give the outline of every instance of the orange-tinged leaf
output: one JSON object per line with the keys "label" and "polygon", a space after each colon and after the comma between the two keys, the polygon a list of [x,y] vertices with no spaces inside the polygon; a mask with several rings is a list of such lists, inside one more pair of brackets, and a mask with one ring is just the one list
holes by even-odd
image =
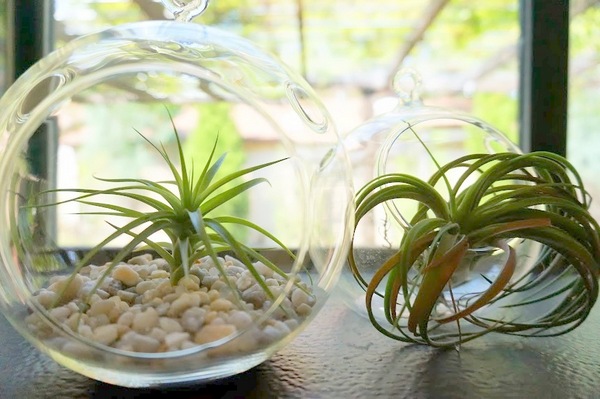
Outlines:
{"label": "orange-tinged leaf", "polygon": [[468,316],[488,303],[499,293],[503,290],[510,280],[516,268],[516,258],[514,249],[504,242],[502,242],[498,245],[508,254],[507,259],[503,268],[496,279],[485,292],[478,297],[471,305],[459,312],[445,318],[435,319],[438,323],[448,323]]}
{"label": "orange-tinged leaf", "polygon": [[436,262],[439,262],[439,267],[427,267],[419,290],[410,313],[407,327],[410,332],[416,333],[417,325],[422,325],[424,329],[432,310],[439,296],[464,257],[469,247],[467,239],[463,236],[456,244],[440,257],[436,257]]}

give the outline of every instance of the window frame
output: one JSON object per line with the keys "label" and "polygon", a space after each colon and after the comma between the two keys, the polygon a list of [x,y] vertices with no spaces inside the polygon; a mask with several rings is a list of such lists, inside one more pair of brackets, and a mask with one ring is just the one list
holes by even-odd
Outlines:
{"label": "window frame", "polygon": [[520,0],[520,21],[521,33],[519,51],[519,68],[520,72],[519,89],[519,107],[520,147],[524,152],[539,151],[547,151],[566,156],[567,136],[568,76],[569,50],[569,0]]}

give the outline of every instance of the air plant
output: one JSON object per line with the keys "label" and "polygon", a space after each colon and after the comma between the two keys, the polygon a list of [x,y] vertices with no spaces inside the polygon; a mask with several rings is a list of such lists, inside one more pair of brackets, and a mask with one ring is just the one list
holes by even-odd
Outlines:
{"label": "air plant", "polygon": [[[416,202],[416,211],[409,216],[400,215],[407,222],[399,245],[383,263],[378,265],[372,277],[366,278],[358,263],[353,242],[348,261],[355,278],[366,293],[365,305],[371,322],[382,334],[397,340],[442,347],[459,345],[490,332],[524,336],[553,336],[571,331],[583,322],[597,299],[600,252],[600,227],[589,212],[589,197],[575,168],[563,157],[545,151],[526,154],[503,152],[494,154],[470,154],[440,166],[429,152],[438,170],[426,181],[407,174],[393,173],[378,176],[360,189],[355,198],[356,208],[355,230],[364,217],[381,204],[398,216],[399,200]],[[386,318],[376,316],[380,300]],[[521,252],[524,247],[536,252],[533,258]],[[448,174],[459,175],[452,183]],[[487,262],[487,268],[477,267]]]}
{"label": "air plant", "polygon": [[[225,160],[226,154],[216,157],[217,138],[199,176],[194,176],[193,168],[189,168],[184,157],[180,136],[171,118],[177,146],[179,169],[170,157],[162,144],[154,144],[140,132],[136,131],[162,158],[172,174],[173,180],[158,182],[145,179],[131,178],[112,179],[95,177],[100,181],[118,186],[106,189],[56,189],[47,191],[42,194],[61,192],[76,194],[75,198],[39,206],[52,206],[74,201],[97,209],[82,214],[124,217],[129,221],[120,227],[108,222],[115,230],[85,254],[78,262],[71,278],[114,240],[122,236],[128,236],[128,242],[113,257],[104,274],[104,279],[121,262],[130,257],[133,252],[141,250],[151,250],[169,263],[171,284],[176,285],[181,278],[188,274],[192,265],[200,259],[209,257],[222,276],[228,276],[217,256],[223,253],[233,254],[250,272],[260,286],[270,298],[274,296],[254,265],[253,261],[259,261],[281,276],[287,275],[257,248],[249,247],[237,239],[230,226],[240,227],[258,232],[272,241],[293,259],[295,255],[280,240],[267,230],[245,218],[229,215],[223,216],[213,215],[219,207],[259,184],[268,184],[268,180],[260,177],[239,181],[243,177],[253,172],[281,162],[286,158],[246,168],[218,178],[218,173]],[[98,196],[124,198],[135,201],[151,209],[147,213],[105,201],[95,200]],[[159,232],[165,233],[168,238],[167,242],[157,242],[151,237]],[[224,279],[233,293],[239,295],[235,286],[229,279]],[[91,293],[96,292],[104,280],[100,278]]]}

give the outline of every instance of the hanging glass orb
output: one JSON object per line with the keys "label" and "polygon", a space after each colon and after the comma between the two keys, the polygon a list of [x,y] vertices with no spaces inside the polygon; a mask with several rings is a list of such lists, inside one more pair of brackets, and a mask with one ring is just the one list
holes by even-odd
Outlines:
{"label": "hanging glass orb", "polygon": [[0,295],[3,313],[21,334],[60,364],[100,381],[127,386],[152,386],[214,379],[242,372],[263,361],[294,338],[318,312],[339,275],[349,243],[352,195],[348,162],[328,112],[306,81],[249,41],[217,29],[192,23],[151,21],[113,27],[72,41],[36,63],[11,86],[0,101],[0,191],[4,198],[0,221],[4,227],[0,239]]}
{"label": "hanging glass orb", "polygon": [[370,119],[343,138],[351,160],[356,190],[356,217],[349,261],[350,272],[343,275],[341,286],[347,303],[370,320],[384,335],[401,341],[439,346],[454,346],[491,332],[530,336],[547,336],[568,332],[584,320],[596,299],[600,228],[588,212],[589,198],[575,170],[564,158],[548,153],[524,154],[498,130],[473,116],[423,105],[419,95],[420,77],[412,70],[400,70],[393,85],[400,102],[394,110]]}

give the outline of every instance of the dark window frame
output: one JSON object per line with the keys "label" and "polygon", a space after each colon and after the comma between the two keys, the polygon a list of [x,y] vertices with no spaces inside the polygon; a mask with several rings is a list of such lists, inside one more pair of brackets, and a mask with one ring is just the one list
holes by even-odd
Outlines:
{"label": "dark window frame", "polygon": [[519,102],[520,146],[524,152],[539,151],[549,151],[565,156],[567,144],[568,67],[569,55],[569,0],[520,0],[520,20],[521,32],[519,58],[520,71]]}

